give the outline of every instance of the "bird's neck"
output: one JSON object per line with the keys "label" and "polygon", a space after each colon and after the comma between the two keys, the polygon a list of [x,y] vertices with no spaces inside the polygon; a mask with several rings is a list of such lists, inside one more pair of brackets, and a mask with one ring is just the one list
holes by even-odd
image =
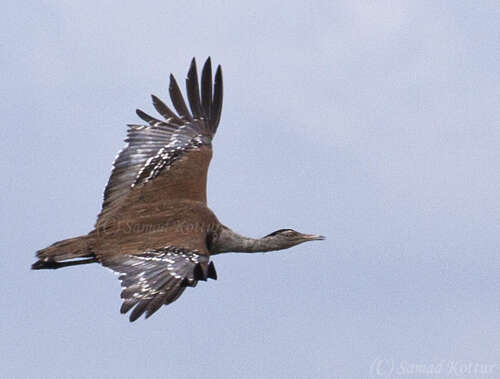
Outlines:
{"label": "bird's neck", "polygon": [[227,228],[222,228],[210,247],[211,255],[229,252],[245,252],[249,253],[260,252],[264,252],[283,249],[289,246],[282,246],[276,238],[270,237],[258,238],[256,239],[243,236],[238,234]]}

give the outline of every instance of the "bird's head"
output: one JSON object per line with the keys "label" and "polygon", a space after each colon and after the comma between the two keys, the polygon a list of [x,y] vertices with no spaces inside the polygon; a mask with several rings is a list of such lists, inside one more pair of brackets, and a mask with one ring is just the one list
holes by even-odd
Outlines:
{"label": "bird's head", "polygon": [[291,229],[280,229],[264,237],[264,238],[268,239],[272,239],[276,241],[282,248],[286,248],[294,246],[300,244],[304,242],[318,240],[324,240],[325,238],[324,236],[315,234],[304,234]]}

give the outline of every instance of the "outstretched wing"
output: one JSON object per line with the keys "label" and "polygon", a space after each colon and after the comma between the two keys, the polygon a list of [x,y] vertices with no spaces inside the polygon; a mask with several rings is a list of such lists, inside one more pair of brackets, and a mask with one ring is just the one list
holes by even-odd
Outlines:
{"label": "outstretched wing", "polygon": [[[195,193],[202,202],[206,197],[206,172],[211,156],[211,141],[217,129],[222,109],[223,85],[221,67],[217,67],[212,90],[212,73],[210,57],[205,63],[202,72],[200,90],[195,59],[193,57],[186,81],[186,91],[191,112],[189,111],[175,78],[170,74],[169,94],[176,113],[172,110],[156,96],[152,95],[154,108],[166,119],[159,120],[140,110],[136,114],[150,125],[129,125],[125,147],[118,154],[113,164],[113,170],[105,190],[102,210],[98,217],[97,224],[105,220],[106,216],[122,206],[128,194],[134,189],[158,181],[158,177],[168,176],[171,168],[183,164],[186,172],[191,167],[201,167],[205,175],[191,174],[197,178],[188,182],[182,182],[184,176],[182,166],[176,173],[177,178],[168,178],[168,183],[158,187],[158,191],[169,187],[170,191],[177,190],[178,194],[164,193],[165,197],[172,196],[182,198],[183,193]],[[184,188],[188,186],[197,188]]]}
{"label": "outstretched wing", "polygon": [[163,305],[169,304],[179,297],[187,286],[194,287],[199,280],[216,279],[217,277],[214,265],[210,262],[208,257],[195,251],[168,246],[167,247],[138,254],[134,254],[107,256],[101,258],[101,263],[119,274],[123,289],[121,295],[124,300],[120,312],[127,313],[130,309],[134,308],[130,316],[130,321],[134,321],[146,312],[146,319],[155,312]]}

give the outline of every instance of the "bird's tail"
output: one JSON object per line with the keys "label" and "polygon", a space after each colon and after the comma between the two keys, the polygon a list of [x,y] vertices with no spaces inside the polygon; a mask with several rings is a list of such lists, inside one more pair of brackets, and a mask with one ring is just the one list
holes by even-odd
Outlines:
{"label": "bird's tail", "polygon": [[59,267],[58,263],[68,260],[78,258],[94,257],[92,250],[93,239],[90,235],[78,236],[80,237],[71,238],[56,242],[50,246],[36,252],[36,256],[40,259],[32,265],[32,269],[50,269]]}

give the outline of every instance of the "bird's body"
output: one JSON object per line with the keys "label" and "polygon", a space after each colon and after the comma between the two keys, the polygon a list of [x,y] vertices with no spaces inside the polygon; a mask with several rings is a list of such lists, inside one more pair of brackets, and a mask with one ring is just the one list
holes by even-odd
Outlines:
{"label": "bird's body", "polygon": [[153,104],[165,120],[158,120],[138,110],[138,115],[150,125],[129,125],[126,147],[117,155],[110,179],[105,189],[103,207],[93,230],[87,235],[58,242],[37,252],[39,260],[32,265],[33,269],[55,268],[86,263],[98,262],[119,273],[122,282],[123,314],[134,307],[129,319],[134,320],[145,312],[147,318],[161,306],[177,299],[187,286],[195,286],[198,281],[218,277],[209,256],[225,252],[252,252],[284,249],[309,240],[322,239],[322,236],[302,234],[289,229],[280,230],[260,239],[243,237],[224,226],[207,206],[206,189],[208,167],[212,156],[212,141],[219,123],[222,106],[222,71],[218,66],[212,90],[212,75],[210,58],[204,65],[201,80],[201,92],[194,58],[186,80],[187,96],[191,111],[187,107],[175,79],[171,75],[170,94],[176,113],[153,95]]}

